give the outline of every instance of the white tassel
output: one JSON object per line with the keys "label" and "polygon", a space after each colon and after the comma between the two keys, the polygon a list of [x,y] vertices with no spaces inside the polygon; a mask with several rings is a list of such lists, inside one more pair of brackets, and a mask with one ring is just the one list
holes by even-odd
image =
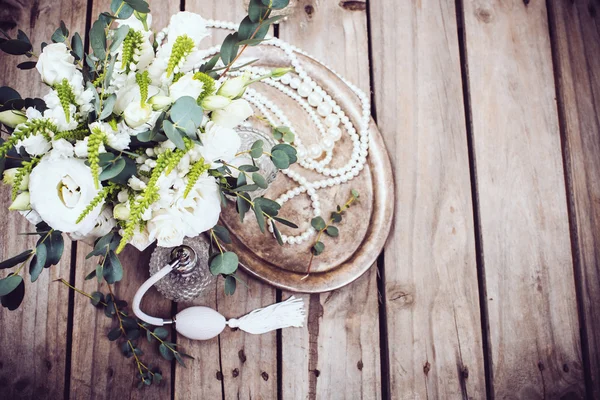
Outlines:
{"label": "white tassel", "polygon": [[292,296],[283,302],[274,304],[261,309],[257,309],[238,319],[233,318],[227,321],[227,325],[231,328],[238,328],[248,333],[255,334],[261,334],[275,330],[290,327],[302,327],[304,324],[305,312],[303,299],[296,298]]}

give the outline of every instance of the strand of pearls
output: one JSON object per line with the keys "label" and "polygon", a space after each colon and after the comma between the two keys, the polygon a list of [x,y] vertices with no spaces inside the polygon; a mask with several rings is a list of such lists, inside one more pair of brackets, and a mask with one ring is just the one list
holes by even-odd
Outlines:
{"label": "strand of pearls", "polygon": [[[269,78],[262,81],[285,94],[298,103],[307,113],[319,133],[320,137],[316,143],[305,146],[294,127],[281,108],[262,94],[251,88],[247,89],[244,97],[256,107],[272,125],[286,125],[295,135],[295,143],[298,153],[298,162],[301,167],[325,175],[324,179],[309,181],[299,173],[290,169],[281,171],[298,184],[275,200],[281,205],[301,194],[306,193],[310,198],[315,217],[321,214],[318,189],[335,186],[349,181],[360,174],[366,163],[370,138],[369,128],[370,120],[370,100],[364,92],[341,76],[331,68],[323,64],[356,94],[361,103],[362,113],[357,128],[331,96],[311,78],[307,74],[295,54],[300,54],[313,58],[305,52],[277,38],[270,37],[264,44],[278,47],[284,51],[296,73],[287,74],[278,79]],[[329,168],[333,156],[336,142],[341,139],[343,133],[341,125],[352,141],[353,151],[347,163],[339,168]],[[298,244],[304,242],[316,233],[312,226],[297,236],[282,235],[283,243]],[[257,67],[248,66],[229,74],[238,75],[244,72],[249,73],[254,78],[267,74],[269,70]],[[237,24],[230,22],[207,20],[207,27],[231,30],[237,30]],[[210,57],[220,50],[218,45],[204,51],[205,57]],[[167,31],[161,31],[158,37],[163,38]]]}

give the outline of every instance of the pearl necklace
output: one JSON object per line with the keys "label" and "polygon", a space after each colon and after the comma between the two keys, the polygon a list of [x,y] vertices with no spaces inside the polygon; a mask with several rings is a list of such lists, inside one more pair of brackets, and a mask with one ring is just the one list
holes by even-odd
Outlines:
{"label": "pearl necklace", "polygon": [[[253,88],[248,88],[243,97],[254,105],[273,126],[285,125],[295,134],[294,144],[297,148],[299,165],[305,169],[312,170],[327,177],[321,180],[309,181],[299,173],[289,169],[280,171],[298,184],[275,200],[280,205],[303,193],[307,193],[311,201],[314,217],[321,215],[320,202],[317,190],[322,188],[335,186],[349,181],[360,174],[366,163],[370,138],[369,127],[371,115],[369,99],[365,93],[325,64],[321,64],[345,83],[358,96],[362,106],[362,115],[357,129],[334,99],[308,75],[301,65],[295,53],[313,58],[305,52],[277,38],[271,37],[262,44],[278,47],[284,51],[296,73],[289,73],[280,78],[268,78],[261,81],[287,95],[298,103],[307,113],[319,132],[321,145],[315,144],[304,146],[294,127],[285,114],[277,105]],[[335,169],[328,167],[332,159],[336,141],[341,139],[343,133],[340,124],[344,127],[353,143],[353,151],[349,161],[343,167]],[[282,235],[283,243],[299,244],[307,240],[317,232],[311,225],[306,231],[294,236]],[[248,66],[228,74],[234,76],[249,73],[253,79],[268,74],[269,70],[257,67]],[[236,31],[238,24],[223,21],[207,20],[207,27]],[[204,51],[205,58],[212,56],[220,50],[220,46],[215,46]],[[167,32],[166,28],[157,34],[157,39],[160,44]],[[273,229],[269,225],[269,229],[273,234]]]}

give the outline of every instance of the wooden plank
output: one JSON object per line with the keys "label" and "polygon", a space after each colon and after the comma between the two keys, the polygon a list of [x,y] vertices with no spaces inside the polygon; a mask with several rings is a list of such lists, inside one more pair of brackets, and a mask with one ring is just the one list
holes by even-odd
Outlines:
{"label": "wooden plank", "polygon": [[485,382],[479,305],[469,164],[456,17],[454,3],[425,0],[421,2],[395,2],[388,0],[374,0],[370,4],[375,109],[378,123],[391,156],[396,178],[396,211],[394,227],[385,249],[385,292],[389,354],[390,397],[395,399],[406,398],[485,398]]}
{"label": "wooden plank", "polygon": [[[374,266],[368,273],[349,286],[329,293],[302,296],[308,309],[307,327],[300,329],[282,330],[282,398],[326,398],[330,399],[353,398],[364,398],[373,399],[381,397],[377,278],[377,272]],[[280,25],[280,38],[307,51],[329,65],[363,90],[369,93],[369,76],[366,2],[299,2],[290,18]],[[292,293],[283,293],[283,299],[287,298]]]}
{"label": "wooden plank", "polygon": [[589,395],[592,398],[600,398],[600,332],[597,328],[600,324],[600,313],[596,306],[600,301],[600,267],[598,262],[600,245],[600,208],[596,200],[600,191],[600,124],[598,117],[600,106],[600,76],[598,72],[600,65],[600,35],[597,29],[598,19],[596,5],[579,2],[548,2],[558,89],[558,105],[562,116],[569,201],[570,201],[572,227],[577,251],[575,255],[576,275],[579,285],[584,334],[587,346],[582,346],[589,359],[590,368],[588,378],[591,384]]}
{"label": "wooden plank", "polygon": [[[17,311],[0,310],[0,341],[1,345],[0,376],[0,391],[5,398],[18,399],[24,398],[49,399],[63,398],[65,389],[65,375],[67,348],[68,289],[52,281],[60,277],[68,278],[71,264],[71,243],[67,238],[61,262],[43,273],[35,283],[30,282],[27,264],[22,271],[26,288],[24,302]],[[16,27],[26,32],[38,54],[42,41],[48,41],[62,18],[71,30],[84,31],[87,2],[80,0],[40,4],[32,1],[4,3],[2,8],[0,25],[16,37]],[[0,191],[0,201],[4,214],[0,224],[0,259],[5,259],[35,246],[37,238],[30,236],[17,236],[18,232],[32,232],[35,228],[16,212],[4,212],[10,203],[10,188],[3,185]],[[25,97],[41,97],[50,90],[42,83],[37,70],[21,71],[15,67],[19,62],[26,61],[25,57],[10,56],[0,53],[0,87],[5,85],[15,88]],[[6,276],[6,269],[1,276]]]}
{"label": "wooden plank", "polygon": [[[277,398],[277,345],[275,332],[262,335],[251,335],[238,330],[234,331],[226,328],[219,338],[204,342],[191,341],[181,336],[177,340],[186,348],[192,350],[192,355],[196,356],[196,360],[185,369],[178,366],[176,370],[176,380],[175,393],[177,398],[196,399],[217,398],[221,396],[226,399],[268,398]],[[219,279],[215,288],[194,300],[193,304],[211,306],[227,317],[238,317],[256,309],[276,302],[275,289],[249,277],[240,271],[239,276],[248,284],[247,288],[240,284],[233,296],[224,296],[223,280]],[[186,10],[198,13],[208,19],[239,22],[246,16],[246,9],[240,0],[217,0],[209,2],[202,0],[189,0],[185,2]],[[208,46],[221,44],[228,30],[213,30],[212,37],[201,46]],[[190,304],[180,304],[179,310]]]}
{"label": "wooden plank", "polygon": [[584,387],[578,322],[564,180],[551,53],[545,2],[514,1],[507,2],[464,1],[465,38],[471,103],[472,131],[480,210],[481,231],[490,335],[489,339],[493,378],[493,389],[496,397],[539,398],[557,398],[568,395],[583,396]]}
{"label": "wooden plank", "polygon": [[[169,398],[171,394],[171,364],[160,357],[156,344],[149,344],[144,339],[140,339],[140,346],[144,352],[142,360],[146,365],[159,366],[165,379],[160,385],[153,385],[143,390],[137,390],[138,377],[135,362],[122,356],[119,344],[108,341],[106,336],[112,325],[111,321],[101,312],[94,309],[87,298],[77,295],[75,299],[73,335],[73,346],[71,376],[71,398],[104,399],[126,397],[131,398]],[[114,286],[116,297],[130,302],[138,288],[149,275],[148,266],[151,249],[141,253],[129,246],[120,256],[124,269],[124,276],[122,281]],[[99,290],[106,294],[108,290],[105,282],[99,286],[96,279],[84,281],[84,277],[96,266],[96,256],[86,261],[85,257],[91,250],[90,246],[78,242],[76,264],[76,276],[75,285],[88,293]],[[148,314],[167,317],[171,315],[171,303],[153,289],[145,297],[142,307]],[[166,26],[171,14],[179,11],[179,1],[173,0],[163,3],[163,8],[154,10],[153,29],[157,31]],[[92,23],[101,11],[109,10],[110,0],[94,1],[92,12]]]}

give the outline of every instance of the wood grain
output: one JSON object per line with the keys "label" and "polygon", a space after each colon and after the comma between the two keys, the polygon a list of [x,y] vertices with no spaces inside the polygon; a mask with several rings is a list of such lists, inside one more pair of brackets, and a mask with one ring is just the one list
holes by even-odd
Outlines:
{"label": "wood grain", "polygon": [[585,331],[583,336],[587,341],[587,355],[589,359],[590,368],[588,372],[591,385],[590,398],[600,398],[600,333],[597,328],[600,324],[600,313],[596,307],[600,302],[600,267],[598,263],[600,244],[600,208],[598,201],[600,194],[600,124],[598,117],[600,106],[600,76],[598,72],[600,65],[600,35],[597,28],[599,22],[596,8],[592,3],[588,4],[581,2],[548,2],[552,32],[555,66],[557,73],[559,109],[562,115],[568,190],[576,249],[575,260],[577,265],[576,278],[579,283],[581,304]]}
{"label": "wood grain", "polygon": [[[165,380],[159,385],[153,385],[143,390],[136,390],[139,379],[134,360],[125,358],[120,351],[120,343],[110,342],[106,336],[115,323],[105,316],[103,312],[95,310],[86,297],[75,295],[71,377],[71,398],[107,399],[118,398],[126,394],[128,398],[162,399],[171,397],[171,363],[165,360],[159,355],[156,343],[150,344],[144,338],[140,339],[140,346],[144,353],[141,360],[145,364],[159,367]],[[142,253],[129,246],[120,256],[124,269],[124,275],[122,281],[114,286],[116,298],[130,302],[138,288],[149,276],[148,266],[151,248]],[[84,278],[97,264],[96,256],[86,261],[85,256],[91,251],[91,247],[79,241],[77,248],[75,285],[88,293],[98,290],[104,293],[108,292],[106,283],[98,284],[96,278],[85,282]],[[164,298],[155,290],[151,290],[144,298],[142,308],[151,315],[169,317],[171,313],[171,302]],[[153,14],[153,28],[159,30],[167,24],[171,14],[179,10],[179,1],[164,2],[160,11]],[[109,10],[110,0],[102,0],[93,2],[92,15],[92,23],[101,11]]]}
{"label": "wood grain", "polygon": [[[282,330],[282,398],[330,399],[357,398],[375,399],[381,397],[379,339],[376,269],[372,267],[369,272],[347,287],[328,293],[302,296],[308,309],[307,327],[300,329]],[[280,38],[307,51],[329,65],[363,90],[369,93],[368,41],[366,21],[366,3],[357,1],[354,9],[344,8],[345,2],[323,1],[298,1],[293,14],[280,25]],[[350,233],[341,231],[340,238]],[[283,299],[287,298],[291,294],[283,293]]]}
{"label": "wood grain", "polygon": [[395,224],[385,250],[385,291],[389,355],[390,397],[394,399],[423,398],[484,398],[485,382],[478,291],[466,126],[463,104],[457,28],[454,3],[431,1],[398,3],[385,0],[375,0],[370,3],[372,38],[372,54],[376,118],[392,158],[397,186]]}
{"label": "wood grain", "polygon": [[[1,397],[13,399],[54,399],[63,397],[65,389],[65,371],[67,351],[68,288],[52,281],[60,277],[69,278],[71,263],[71,242],[65,237],[65,248],[60,264],[44,271],[35,283],[31,283],[27,264],[21,272],[25,282],[25,299],[18,310],[10,311],[0,308],[0,389]],[[48,41],[62,18],[71,31],[83,31],[85,20],[79,17],[86,14],[87,1],[75,0],[42,4],[32,1],[3,3],[0,12],[0,26],[5,29],[14,37],[18,27],[26,33],[34,45],[34,51],[39,52],[40,43]],[[9,186],[1,185],[0,200],[2,207],[2,218],[0,222],[0,259],[4,260],[34,246],[38,238],[33,236],[18,236],[18,233],[36,231],[19,213],[5,211],[11,202]],[[16,68],[16,64],[28,60],[24,57],[10,56],[0,52],[0,86],[12,86],[24,97],[40,97],[50,91],[42,82],[36,70],[23,71]],[[3,270],[0,276],[5,277],[9,271]]]}
{"label": "wood grain", "polygon": [[[179,335],[178,342],[197,353],[196,360],[189,364],[187,369],[177,366],[175,391],[177,398],[188,399],[205,399],[212,398],[237,399],[248,399],[252,398],[273,399],[277,398],[277,348],[275,332],[262,335],[251,335],[237,330],[233,331],[228,328],[217,338],[206,342],[191,341]],[[263,307],[276,302],[275,289],[252,278],[240,271],[239,276],[248,284],[247,288],[239,284],[234,296],[224,296],[223,279],[218,279],[215,289],[202,295],[191,304],[213,307],[228,318],[241,316],[257,308]],[[208,3],[202,0],[186,0],[186,10],[198,13],[208,19],[239,22],[246,16],[246,9],[240,0],[222,0]],[[221,30],[212,30],[212,37],[203,42],[201,46],[219,45],[229,31]],[[190,304],[178,304],[180,311]]]}
{"label": "wood grain", "polygon": [[583,396],[584,387],[577,311],[563,169],[546,7],[544,2],[525,2],[516,0],[507,2],[479,1],[464,1],[465,38],[471,103],[472,129],[480,210],[481,230],[489,315],[490,343],[494,395],[499,398],[557,398],[565,396]]}

